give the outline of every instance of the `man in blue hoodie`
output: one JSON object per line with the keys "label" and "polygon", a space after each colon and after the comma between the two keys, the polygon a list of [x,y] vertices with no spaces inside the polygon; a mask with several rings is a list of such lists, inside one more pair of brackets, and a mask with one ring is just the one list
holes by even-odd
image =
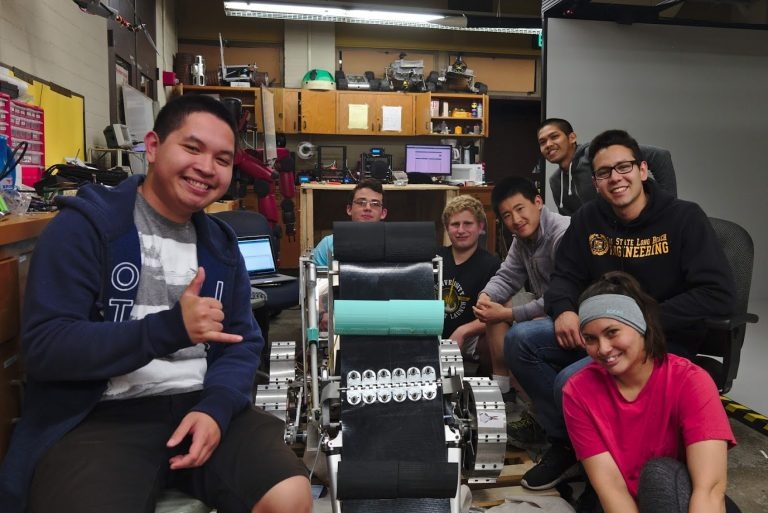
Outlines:
{"label": "man in blue hoodie", "polygon": [[205,96],[185,95],[166,104],[145,139],[148,175],[131,177],[112,190],[101,186],[84,186],[75,198],[61,198],[59,213],[40,238],[31,263],[24,308],[22,345],[28,379],[22,415],[0,472],[0,509],[4,512],[152,512],[159,493],[168,485],[182,490],[223,512],[311,511],[311,498],[305,468],[282,441],[283,424],[276,418],[251,406],[251,394],[263,339],[250,309],[250,284],[231,229],[201,211],[224,194],[230,184],[236,143],[236,125],[222,103]]}

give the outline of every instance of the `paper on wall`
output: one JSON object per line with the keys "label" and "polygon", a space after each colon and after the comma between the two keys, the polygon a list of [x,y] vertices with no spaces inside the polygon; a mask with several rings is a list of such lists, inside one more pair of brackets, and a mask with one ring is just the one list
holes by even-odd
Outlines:
{"label": "paper on wall", "polygon": [[348,107],[348,129],[368,129],[368,104],[350,104]]}
{"label": "paper on wall", "polygon": [[382,131],[392,131],[401,132],[402,130],[401,122],[402,118],[402,106],[382,106]]}

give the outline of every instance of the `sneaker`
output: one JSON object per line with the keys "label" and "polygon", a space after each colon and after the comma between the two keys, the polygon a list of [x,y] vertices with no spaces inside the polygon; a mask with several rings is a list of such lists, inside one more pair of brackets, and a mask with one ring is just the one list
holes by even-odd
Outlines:
{"label": "sneaker", "polygon": [[526,445],[539,444],[545,442],[545,434],[543,428],[538,424],[534,418],[528,411],[524,411],[519,420],[508,423],[506,429],[507,431],[508,441]]}
{"label": "sneaker", "polygon": [[540,461],[533,467],[525,473],[521,481],[521,485],[527,489],[536,490],[545,490],[553,487],[562,481],[578,475],[579,470],[573,448],[560,442],[554,442],[550,447],[543,455]]}

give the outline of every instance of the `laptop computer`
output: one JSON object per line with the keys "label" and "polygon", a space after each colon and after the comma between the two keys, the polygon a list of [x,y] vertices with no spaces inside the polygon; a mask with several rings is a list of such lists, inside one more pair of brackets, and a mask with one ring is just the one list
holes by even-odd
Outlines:
{"label": "laptop computer", "polygon": [[267,235],[262,236],[238,237],[238,246],[243,256],[250,280],[251,286],[263,286],[278,285],[285,282],[297,280],[295,277],[278,273],[273,255],[271,237]]}

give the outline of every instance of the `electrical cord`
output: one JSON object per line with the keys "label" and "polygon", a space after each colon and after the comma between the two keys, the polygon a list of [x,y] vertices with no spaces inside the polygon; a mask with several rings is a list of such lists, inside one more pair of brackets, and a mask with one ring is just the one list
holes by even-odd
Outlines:
{"label": "electrical cord", "polygon": [[309,478],[310,482],[314,474],[321,450],[322,442],[322,433],[317,425],[312,425],[315,427],[318,434],[318,443],[316,449],[316,454],[314,460],[310,469]]}
{"label": "electrical cord", "polygon": [[2,180],[9,176],[11,172],[23,159],[28,149],[28,141],[21,141],[16,145],[7,161],[5,163],[0,173],[0,180]]}

